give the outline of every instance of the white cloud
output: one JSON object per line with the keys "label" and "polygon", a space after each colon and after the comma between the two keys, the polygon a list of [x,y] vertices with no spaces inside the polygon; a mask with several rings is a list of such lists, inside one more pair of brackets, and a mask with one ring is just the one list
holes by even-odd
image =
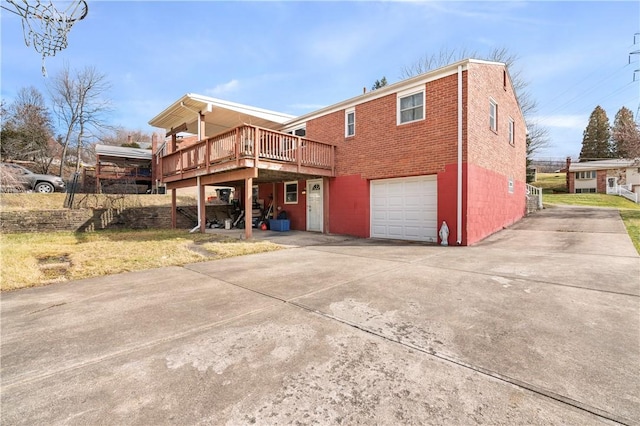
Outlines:
{"label": "white cloud", "polygon": [[232,92],[237,91],[240,86],[238,79],[233,79],[226,83],[220,84],[211,89],[206,89],[205,92],[208,95],[219,95],[226,94]]}

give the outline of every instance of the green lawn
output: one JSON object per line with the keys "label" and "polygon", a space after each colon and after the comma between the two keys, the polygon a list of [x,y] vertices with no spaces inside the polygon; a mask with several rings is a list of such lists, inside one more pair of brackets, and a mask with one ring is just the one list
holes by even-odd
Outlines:
{"label": "green lawn", "polygon": [[543,203],[549,205],[567,205],[588,206],[614,208],[618,209],[630,237],[637,251],[640,255],[640,205],[620,196],[601,194],[543,194]]}
{"label": "green lawn", "polygon": [[567,193],[566,184],[566,173],[538,173],[536,181],[531,183],[532,185],[543,189],[543,194],[560,193]]}

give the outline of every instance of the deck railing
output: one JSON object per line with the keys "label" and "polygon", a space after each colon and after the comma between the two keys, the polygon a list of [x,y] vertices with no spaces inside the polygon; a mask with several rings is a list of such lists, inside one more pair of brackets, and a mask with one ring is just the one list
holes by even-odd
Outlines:
{"label": "deck railing", "polygon": [[294,164],[301,166],[332,170],[334,166],[334,145],[315,141],[306,138],[249,125],[243,125],[163,156],[162,161],[162,170],[163,176],[172,176],[192,170],[233,161],[238,162],[242,159],[253,159],[257,168],[260,160],[264,160]]}

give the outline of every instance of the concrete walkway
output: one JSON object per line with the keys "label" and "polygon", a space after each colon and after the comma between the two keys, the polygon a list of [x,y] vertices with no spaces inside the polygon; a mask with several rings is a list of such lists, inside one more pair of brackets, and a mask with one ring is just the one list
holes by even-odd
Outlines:
{"label": "concrete walkway", "polygon": [[448,424],[640,424],[640,262],[616,210],[556,207],[538,213],[472,247],[450,247],[299,233],[255,234],[290,247],[276,252],[78,281],[1,294],[1,424],[69,424]]}

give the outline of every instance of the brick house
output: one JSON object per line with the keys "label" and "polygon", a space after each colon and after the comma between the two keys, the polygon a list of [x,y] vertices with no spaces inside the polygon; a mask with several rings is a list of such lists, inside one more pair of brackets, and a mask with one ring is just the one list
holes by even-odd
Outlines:
{"label": "brick house", "polygon": [[[169,189],[190,186],[227,185],[239,188],[248,215],[254,194],[263,201],[273,195],[275,205],[286,211],[293,229],[367,237],[440,242],[439,231],[445,221],[449,229],[448,244],[470,245],[519,220],[526,212],[526,127],[505,64],[469,59],[372,91],[299,117],[295,117],[196,95],[186,95],[150,121],[151,126],[164,128],[171,139],[155,149],[157,163],[162,164],[162,179]],[[196,144],[178,149],[176,133],[198,133]]]}
{"label": "brick house", "polygon": [[567,187],[569,193],[594,193],[613,194],[618,193],[622,189],[635,193],[640,193],[640,158],[632,159],[612,159],[582,162],[572,163],[570,158],[567,158],[567,165],[564,170],[567,172]]}

